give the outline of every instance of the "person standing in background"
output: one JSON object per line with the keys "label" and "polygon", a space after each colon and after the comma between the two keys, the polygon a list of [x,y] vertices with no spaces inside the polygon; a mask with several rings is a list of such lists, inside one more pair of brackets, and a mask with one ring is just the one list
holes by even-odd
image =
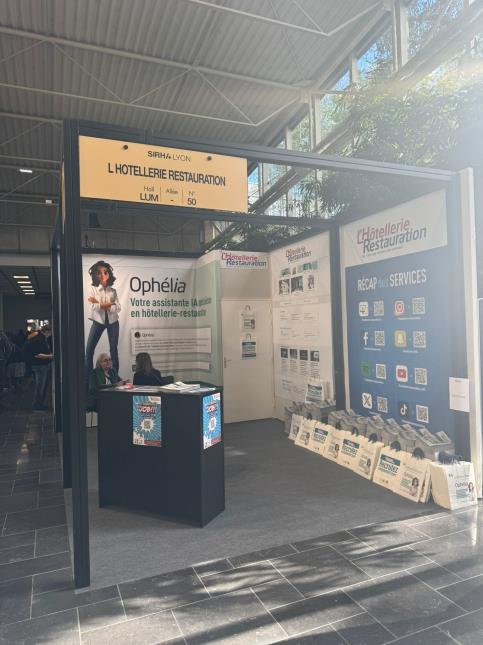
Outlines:
{"label": "person standing in background", "polygon": [[112,286],[116,279],[114,275],[112,265],[102,260],[93,264],[89,270],[92,282],[89,295],[87,299],[91,306],[89,318],[92,322],[87,341],[86,348],[85,365],[86,383],[93,368],[93,359],[95,350],[103,332],[107,329],[112,366],[117,373],[119,369],[118,347],[119,333],[119,318],[118,314],[121,308],[116,291]]}
{"label": "person standing in background", "polygon": [[51,336],[52,332],[50,325],[44,325],[38,334],[32,337],[27,343],[25,352],[28,357],[31,364],[34,377],[34,395],[33,406],[35,410],[43,411],[49,409],[45,404],[45,400],[51,372],[51,365],[53,356],[47,339]]}

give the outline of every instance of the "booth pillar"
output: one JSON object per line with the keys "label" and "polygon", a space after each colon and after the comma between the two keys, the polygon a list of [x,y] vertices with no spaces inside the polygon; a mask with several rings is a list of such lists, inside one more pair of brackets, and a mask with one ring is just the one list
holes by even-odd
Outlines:
{"label": "booth pillar", "polygon": [[72,488],[72,504],[74,579],[76,588],[90,586],[89,530],[87,466],[87,452],[85,428],[85,381],[83,361],[78,359],[84,355],[83,291],[82,274],[80,207],[79,172],[79,129],[77,121],[65,121],[64,128],[62,215],[63,250],[60,277],[60,296],[62,309],[66,314],[62,321],[62,328],[67,332],[61,335],[62,343],[62,376],[63,430],[68,426],[71,448]]}

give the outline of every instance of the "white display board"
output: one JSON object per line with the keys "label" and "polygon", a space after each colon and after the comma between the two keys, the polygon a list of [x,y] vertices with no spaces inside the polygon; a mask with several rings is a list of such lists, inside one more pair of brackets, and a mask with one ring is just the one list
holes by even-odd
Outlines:
{"label": "white display board", "polygon": [[331,323],[329,244],[329,233],[322,233],[297,244],[286,246],[272,252],[270,256],[272,289],[275,395],[283,399],[300,402],[304,402],[308,382],[319,381],[326,383],[326,398],[332,396],[333,390],[332,334]]}

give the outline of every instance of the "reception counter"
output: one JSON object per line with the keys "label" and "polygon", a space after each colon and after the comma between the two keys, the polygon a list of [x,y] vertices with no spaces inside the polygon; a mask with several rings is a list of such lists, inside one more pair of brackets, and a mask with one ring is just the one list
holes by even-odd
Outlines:
{"label": "reception counter", "polygon": [[224,450],[222,412],[222,394],[220,388],[183,393],[165,393],[150,387],[138,387],[131,389],[116,388],[103,390],[99,393],[98,438],[99,506],[117,505],[136,510],[143,510],[197,524],[202,527],[225,509],[224,473]]}

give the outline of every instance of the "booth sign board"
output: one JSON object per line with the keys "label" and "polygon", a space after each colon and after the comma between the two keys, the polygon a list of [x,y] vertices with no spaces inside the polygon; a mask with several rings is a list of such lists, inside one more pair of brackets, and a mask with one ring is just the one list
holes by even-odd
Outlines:
{"label": "booth sign board", "polygon": [[91,198],[239,212],[247,212],[247,163],[246,159],[195,151],[169,148],[95,137],[79,136],[80,185],[80,197]]}

